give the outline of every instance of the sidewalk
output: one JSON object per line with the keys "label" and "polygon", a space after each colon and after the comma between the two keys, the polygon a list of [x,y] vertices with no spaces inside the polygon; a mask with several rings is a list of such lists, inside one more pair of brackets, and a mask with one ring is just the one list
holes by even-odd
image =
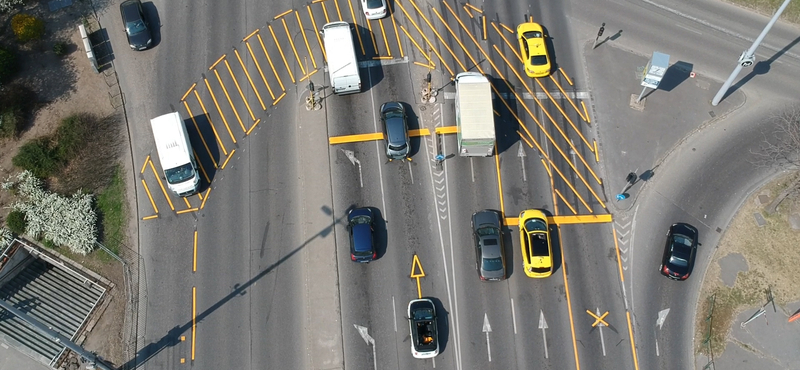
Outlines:
{"label": "sidewalk", "polygon": [[[670,66],[657,90],[648,89],[641,103],[642,111],[631,108],[631,100],[635,100],[643,90],[640,83],[643,70],[652,55],[639,55],[607,42],[592,50],[591,43],[584,45],[584,63],[591,87],[593,110],[597,115],[590,124],[597,127],[602,169],[605,174],[604,187],[611,213],[632,208],[645,181],[657,175],[659,163],[686,137],[706,124],[722,118],[745,103],[745,95],[739,91],[734,92],[715,107],[709,103],[722,84],[699,75],[689,77],[693,61],[682,61],[672,55],[670,59]],[[626,176],[634,171],[640,179],[627,192],[631,197],[617,202],[614,197],[626,187]]]}

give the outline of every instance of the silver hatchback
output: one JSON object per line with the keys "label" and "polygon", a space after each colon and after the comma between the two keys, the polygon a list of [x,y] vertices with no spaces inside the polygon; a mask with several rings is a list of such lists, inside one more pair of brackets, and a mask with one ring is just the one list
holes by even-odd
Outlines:
{"label": "silver hatchback", "polygon": [[383,127],[386,146],[386,154],[390,161],[396,159],[407,159],[409,152],[409,135],[408,131],[407,118],[403,104],[399,102],[387,102],[382,105],[380,109],[380,117]]}

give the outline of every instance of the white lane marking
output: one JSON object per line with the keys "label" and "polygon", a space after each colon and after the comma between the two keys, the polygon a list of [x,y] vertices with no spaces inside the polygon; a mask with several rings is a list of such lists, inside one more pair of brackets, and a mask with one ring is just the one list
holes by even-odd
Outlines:
{"label": "white lane marking", "polygon": [[697,34],[702,35],[702,33],[701,32],[689,27],[684,26],[679,23],[676,23],[675,25],[680,28],[684,29]]}
{"label": "white lane marking", "polygon": [[[597,326],[599,330],[600,334],[601,343],[603,355],[605,358],[606,354],[606,350],[604,340],[603,331],[602,329],[605,325],[603,323],[599,323]],[[597,317],[601,317],[600,316],[599,306],[596,310]]]}
{"label": "white lane marking", "polygon": [[475,179],[475,174],[473,158],[471,156],[469,159],[470,163],[471,173],[472,182],[475,183],[476,177]]}
{"label": "white lane marking", "polygon": [[[384,212],[384,222],[385,220],[385,214],[388,213],[386,206],[386,198],[384,188],[382,172],[382,167],[380,164],[382,155],[379,141],[375,141],[375,146],[378,157],[379,158],[378,163],[379,163],[378,167],[380,183],[382,203],[382,212]],[[372,101],[373,121],[374,128],[375,132],[378,132],[377,117],[376,107],[374,93],[374,89],[370,89],[370,96]],[[373,84],[370,71],[368,69],[368,74],[370,83],[370,87]]]}
{"label": "white lane marking", "polygon": [[413,173],[411,165],[411,161],[409,160],[408,160],[404,162],[406,162],[408,166],[409,172],[411,179],[411,183],[414,184],[414,180]]}
{"label": "white lane marking", "polygon": [[547,324],[542,310],[540,308],[540,316],[538,328],[542,330],[543,339],[543,343],[545,355],[545,358],[548,359],[549,357],[547,346],[546,333],[546,329],[548,329],[548,325]]}
{"label": "white lane marking", "polygon": [[392,303],[394,322],[394,331],[396,332],[398,331],[397,324],[397,318],[396,307],[395,298],[396,297],[392,296]]}
{"label": "white lane marking", "polygon": [[517,329],[514,304],[514,300],[515,299],[511,298],[511,303],[512,317],[512,321],[514,330],[514,334],[517,334]]}
{"label": "white lane marking", "polygon": [[656,355],[658,357],[660,357],[659,347],[658,342],[657,335],[657,331],[654,327],[654,336]]}

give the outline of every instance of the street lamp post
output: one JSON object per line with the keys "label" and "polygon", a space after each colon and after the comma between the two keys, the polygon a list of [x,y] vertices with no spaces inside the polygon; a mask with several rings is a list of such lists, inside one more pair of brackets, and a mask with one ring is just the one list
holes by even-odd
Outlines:
{"label": "street lamp post", "polygon": [[768,32],[788,5],[791,0],[786,0],[777,11],[758,37],[753,43],[750,48],[742,53],[733,72],[725,82],[713,99],[712,104],[713,106],[717,106],[724,96],[743,67],[748,67],[752,65],[755,59],[755,51]]}

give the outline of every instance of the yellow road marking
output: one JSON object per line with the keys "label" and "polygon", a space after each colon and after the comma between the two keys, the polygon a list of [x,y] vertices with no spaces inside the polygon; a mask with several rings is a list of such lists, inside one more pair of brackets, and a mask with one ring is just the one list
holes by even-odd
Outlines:
{"label": "yellow road marking", "polygon": [[395,32],[397,43],[400,53],[400,57],[403,58],[404,54],[397,27],[394,15],[394,10],[393,12],[392,7],[388,7],[390,12],[389,17],[391,18],[393,27]]}
{"label": "yellow road marking", "polygon": [[599,163],[599,153],[597,144],[596,140],[593,140],[593,142],[595,150],[594,150],[596,162]]}
{"label": "yellow road marking", "polygon": [[261,120],[259,117],[254,123],[248,130],[246,133],[246,135],[250,135],[250,134],[253,130],[261,121]]}
{"label": "yellow road marking", "polygon": [[638,364],[638,360],[635,348],[634,334],[633,333],[631,321],[630,312],[626,310],[626,315],[627,321],[630,340],[631,345],[631,349],[633,357],[635,370],[639,370]]}
{"label": "yellow road marking", "polygon": [[595,322],[590,326],[595,327],[596,327],[596,325],[601,323],[605,326],[607,327],[609,326],[607,322],[603,320],[608,314],[609,312],[607,311],[601,315],[599,316],[587,309],[586,312],[590,315],[595,318]]}
{"label": "yellow road marking", "polygon": [[211,65],[208,70],[213,70],[216,66],[218,64],[226,57],[226,54],[223,54],[220,58]]}
{"label": "yellow road marking", "polygon": [[[587,139],[581,134],[579,129],[575,125],[560,105],[561,104],[553,104],[557,108],[564,118],[568,121],[575,131],[581,138],[584,143],[588,146],[590,145]],[[554,98],[551,95],[539,79],[534,79],[536,82],[551,101],[555,102]],[[577,111],[577,106],[576,109]]]}
{"label": "yellow road marking", "polygon": [[616,255],[617,255],[618,268],[619,278],[620,276],[620,281],[624,283],[624,276],[621,263],[620,254],[618,243],[617,233],[616,232],[616,228],[612,226],[612,234],[614,239]]}
{"label": "yellow road marking", "polygon": [[549,77],[554,83],[558,88],[562,94],[562,96],[566,97],[569,102],[585,122],[586,118],[578,108],[571,97],[567,94],[558,82],[553,76],[552,73]]}
{"label": "yellow road marking", "polygon": [[468,3],[465,3],[465,7],[468,7],[477,12],[481,14],[483,14],[483,11],[479,8],[472,5]]}
{"label": "yellow road marking", "polygon": [[486,17],[484,16],[482,16],[482,31],[483,31],[482,35],[482,39],[485,40],[487,39],[487,24]]}
{"label": "yellow road marking", "polygon": [[429,129],[411,129],[413,130],[409,130],[409,137],[425,136],[429,136],[431,134],[430,133]]}
{"label": "yellow road marking", "polygon": [[231,130],[223,113],[222,112],[217,100],[214,94],[206,77],[204,75],[203,77],[204,83],[205,83],[214,103],[225,125],[230,136],[234,143],[236,143],[236,140]]}
{"label": "yellow road marking", "polygon": [[195,353],[196,331],[196,300],[197,302],[196,295],[196,287],[193,287],[192,290],[192,340],[191,357],[194,362],[195,358]]}
{"label": "yellow road marking", "polygon": [[378,22],[381,28],[382,34],[387,51],[389,57],[390,56],[391,58],[391,50],[387,40],[386,31],[382,23],[382,20],[379,20]]}
{"label": "yellow road marking", "polygon": [[339,21],[341,21],[343,20],[339,7],[338,0],[334,0],[335,2],[336,9],[339,17]]}
{"label": "yellow road marking", "polygon": [[[312,22],[313,28],[315,31],[315,34],[321,49],[323,53],[324,60],[327,61],[325,50],[322,44],[321,40],[320,33],[316,31],[318,28],[315,22],[315,19],[311,10],[310,6],[307,6],[307,8],[310,18]],[[316,69],[316,64],[315,67]]]}
{"label": "yellow road marking", "polygon": [[273,106],[277,105],[278,102],[284,97],[285,97],[286,93],[284,92],[283,91],[282,95],[281,95],[273,102]]}
{"label": "yellow road marking", "polygon": [[492,25],[498,34],[504,41],[508,46],[511,51],[517,56],[518,60],[522,63],[523,61],[521,55],[517,52],[516,47],[511,44],[508,40],[502,33],[502,32],[493,21]]}
{"label": "yellow road marking", "polygon": [[518,130],[516,131],[520,139],[526,143],[530,148],[533,148],[533,146],[529,140],[520,132]]}
{"label": "yellow road marking", "polygon": [[159,218],[159,215],[155,214],[157,215],[146,216],[141,219],[143,220],[148,220],[152,219]]}
{"label": "yellow road marking", "polygon": [[463,7],[463,8],[468,15],[471,19],[474,19],[474,17],[471,13],[469,9],[465,4]]}
{"label": "yellow road marking", "polygon": [[189,201],[187,197],[182,197],[183,201],[184,199],[185,205],[188,207],[186,208],[191,208],[191,203],[190,205]]}
{"label": "yellow road marking", "polygon": [[585,116],[584,116],[587,123],[591,124],[591,122],[589,114],[585,104],[582,100],[581,103],[583,110],[585,114]]}
{"label": "yellow road marking", "polygon": [[[431,7],[433,11],[453,37],[453,38],[460,46],[466,55],[472,62],[481,73],[485,73],[482,69],[479,64],[472,56],[461,41],[459,36],[453,31],[445,21],[442,16],[435,8]],[[473,35],[463,25],[455,12],[447,5],[453,15],[471,39]],[[465,72],[467,70],[464,66]]]}
{"label": "yellow road marking", "polygon": [[225,63],[226,67],[230,74],[232,79],[233,80],[238,91],[252,119],[255,120],[255,117],[248,102],[241,89],[236,78],[231,69],[229,64],[226,58]]}
{"label": "yellow road marking", "polygon": [[458,127],[456,126],[445,126],[441,127],[436,127],[434,131],[438,134],[453,134],[458,132]]}
{"label": "yellow road marking", "polygon": [[326,21],[326,23],[330,23],[330,21],[327,10],[325,4],[325,2],[322,2],[322,6]]}
{"label": "yellow road marking", "polygon": [[260,32],[260,29],[256,29],[250,34],[243,38],[242,42],[247,42],[251,37]]}
{"label": "yellow road marking", "polygon": [[144,161],[143,165],[141,169],[140,174],[143,174],[147,166],[147,164],[150,160],[150,155],[148,155]]}
{"label": "yellow road marking", "polygon": [[186,100],[184,99],[190,94],[192,90],[194,90],[197,84],[198,83],[193,83],[193,84],[186,92],[182,97],[180,101]]}
{"label": "yellow road marking", "polygon": [[[262,107],[262,110],[266,110],[266,108],[260,95],[260,94],[256,88],[255,85],[240,56],[237,49],[234,49],[235,54],[248,80],[251,87],[255,93]],[[257,68],[258,66],[257,60],[256,64]],[[259,69],[260,72],[260,66]],[[251,114],[252,116],[252,111]]]}
{"label": "yellow road marking", "polygon": [[236,150],[235,148],[234,148],[223,163],[221,167],[219,168],[223,171],[229,161],[233,156]]}
{"label": "yellow road marking", "polygon": [[230,96],[222,81],[217,69],[213,69],[214,72],[219,84],[220,85],[229,104],[233,111],[239,123],[244,133],[246,130],[238,112],[234,105]]}
{"label": "yellow road marking", "polygon": [[291,47],[296,58],[296,61],[301,70],[302,74],[306,74],[305,68],[302,64],[301,62],[294,43],[293,38],[288,29],[287,22],[286,24],[285,18],[281,19],[284,28]]}
{"label": "yellow road marking", "polygon": [[499,24],[510,33],[514,34],[515,33],[512,28],[509,27],[502,23]]}
{"label": "yellow road marking", "polygon": [[[358,27],[358,22],[356,21],[352,5],[353,4],[348,1],[355,32],[359,41],[360,47],[361,47],[362,55],[366,55],[364,46],[360,31]],[[337,12],[338,10],[338,1],[337,3]],[[340,15],[340,21],[341,19],[341,13]],[[374,43],[374,38],[373,41]]]}
{"label": "yellow road marking", "polygon": [[195,272],[197,271],[197,239],[198,233],[196,229],[193,234],[193,267],[192,271]]}
{"label": "yellow road marking", "polygon": [[198,165],[207,182],[210,184],[211,181],[205,170],[203,165],[196,153],[197,152],[193,151],[193,154]]}
{"label": "yellow road marking", "polygon": [[429,64],[433,64],[433,63],[427,54],[422,48],[411,36],[405,28],[402,25],[400,26],[402,30],[413,44],[414,44],[423,56],[428,60]]}
{"label": "yellow road marking", "polygon": [[285,66],[289,74],[293,84],[294,82],[295,84],[295,80],[285,56],[279,43],[278,42],[276,35],[271,25],[267,25],[271,33],[273,39],[283,60]]}
{"label": "yellow road marking", "polygon": [[315,69],[308,74],[302,77],[299,81],[300,82],[301,82],[307,79],[311,76],[319,71],[318,69]]}
{"label": "yellow road marking", "polygon": [[[204,104],[200,98],[199,94],[195,89],[194,93],[197,100],[200,105],[205,117],[206,117],[213,132],[224,154],[227,155],[227,151],[213,123],[209,114],[208,113]],[[199,133],[199,127],[196,127]],[[216,160],[215,165],[216,167]],[[213,161],[213,156],[212,159]]]}
{"label": "yellow road marking", "polygon": [[[461,67],[465,71],[467,70],[466,66],[457,58],[455,54],[436,29],[416,5],[413,1],[410,0],[411,3],[423,19],[449,52],[454,59]],[[451,75],[455,75],[446,63],[439,53],[437,49],[424,34],[417,24],[411,17],[398,0],[396,3],[401,9],[406,16],[406,17],[415,27],[425,40],[432,51],[436,54],[439,59],[447,68]]]}
{"label": "yellow road marking", "polygon": [[571,80],[568,75],[564,72],[562,68],[559,68],[560,73],[565,77],[568,83],[572,86],[573,84]]}
{"label": "yellow road marking", "polygon": [[413,63],[416,65],[418,65],[426,68],[430,70],[435,68],[435,65],[433,64],[425,64],[420,62],[414,61]]}
{"label": "yellow road marking", "polygon": [[288,10],[275,16],[273,19],[274,20],[276,20],[282,17],[287,14],[291,13],[292,11],[292,9],[291,9],[289,10]]}
{"label": "yellow road marking", "polygon": [[573,215],[577,215],[577,211],[575,209],[565,198],[561,193],[559,190],[554,188],[554,191],[566,206],[570,209],[573,214]]}
{"label": "yellow road marking", "polygon": [[[583,215],[561,216],[558,215],[554,216],[548,216],[547,220],[549,224],[558,225],[586,224],[599,223],[605,223],[612,222],[612,215],[608,214],[602,215]],[[506,225],[515,226],[513,225],[518,225],[518,217],[505,217],[504,220]]]}
{"label": "yellow road marking", "polygon": [[[375,55],[379,55],[379,51],[378,51],[375,38],[375,34],[372,29],[371,24],[371,23],[368,19],[366,22],[368,27],[370,38],[372,42],[373,46],[373,50],[375,54]],[[356,29],[358,28],[356,25]]]}
{"label": "yellow road marking", "polygon": [[201,204],[200,209],[203,209],[207,200],[208,200],[211,188],[211,186],[209,186],[206,192],[206,195],[205,195]]}
{"label": "yellow road marking", "polygon": [[[277,81],[278,81],[281,88],[281,91],[285,91],[285,88],[276,70],[269,54],[266,49],[260,34],[258,34],[257,37],[264,53],[267,58],[269,64]],[[272,95],[272,91],[270,88],[270,93],[274,100],[274,95]],[[276,44],[279,49],[280,51],[280,46]]]}
{"label": "yellow road marking", "polygon": [[152,160],[148,162],[150,167],[154,174],[156,179],[159,184],[166,199],[172,211],[176,210],[175,209],[173,204],[162,182],[159,174],[156,170],[154,166],[153,162]]}
{"label": "yellow road marking", "polygon": [[253,60],[262,79],[262,80],[267,88],[270,95],[273,100],[274,100],[274,95],[270,86],[267,81],[261,68],[257,58],[255,57],[251,46],[249,42],[245,42],[245,44],[251,57]]}
{"label": "yellow road marking", "polygon": [[[418,257],[415,253],[412,262],[412,266],[410,276],[411,279],[416,279],[416,283],[418,291],[418,298],[422,298],[420,283],[419,279],[426,276],[425,274]],[[420,272],[415,272],[418,270]]]}
{"label": "yellow road marking", "polygon": [[384,136],[383,133],[371,133],[367,134],[358,134],[329,137],[329,144],[331,145],[356,142],[361,142],[377,140],[383,140]]}
{"label": "yellow road marking", "polygon": [[144,179],[141,179],[142,184],[144,188],[145,189],[151,204],[156,214],[160,213],[159,212],[148,186],[147,185]]}
{"label": "yellow road marking", "polygon": [[297,17],[298,27],[299,25],[308,53],[310,59],[311,57],[313,65],[316,70],[317,67],[316,62],[311,51],[305,32],[305,30],[300,18],[299,13],[300,12],[295,11],[296,19]]}

